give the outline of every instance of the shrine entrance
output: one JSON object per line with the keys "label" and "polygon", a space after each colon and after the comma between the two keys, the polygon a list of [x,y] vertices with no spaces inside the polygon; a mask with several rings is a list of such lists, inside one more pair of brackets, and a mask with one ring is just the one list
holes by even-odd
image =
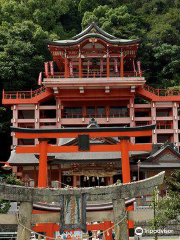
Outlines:
{"label": "shrine entrance", "polygon": [[[131,137],[152,136],[152,130],[155,129],[155,125],[147,125],[149,126],[133,127],[112,127],[90,128],[72,128],[50,129],[38,129],[18,128],[12,127],[11,130],[15,133],[15,137],[19,139],[38,139],[40,143],[35,146],[16,146],[16,153],[30,153],[39,154],[39,162],[38,185],[39,188],[46,187],[47,185],[47,153],[64,153],[71,152],[69,153],[86,152],[121,152],[122,178],[123,184],[131,182],[130,170],[129,153],[131,151],[152,151],[152,144],[133,144],[129,141]],[[78,146],[55,146],[48,143],[49,140],[56,138],[78,138]],[[118,137],[120,141],[113,145],[109,145],[105,144],[102,145],[90,144],[90,139],[95,138],[101,138],[104,137]],[[133,230],[133,222],[130,220],[128,223],[128,228]],[[128,211],[134,210],[132,205],[128,207]],[[120,201],[115,208],[121,207]]]}

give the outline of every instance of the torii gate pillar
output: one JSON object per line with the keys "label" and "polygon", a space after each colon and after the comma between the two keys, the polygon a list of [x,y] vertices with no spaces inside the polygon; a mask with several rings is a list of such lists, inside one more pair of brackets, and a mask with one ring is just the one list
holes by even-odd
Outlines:
{"label": "torii gate pillar", "polygon": [[128,142],[129,138],[125,137],[121,137],[123,138],[120,138],[121,141],[120,145],[121,143],[121,155],[122,171],[122,175],[123,183],[127,183],[131,182],[130,171],[129,155]]}
{"label": "torii gate pillar", "polygon": [[46,139],[39,139],[40,144],[39,145],[40,149],[39,160],[39,165],[38,182],[38,187],[47,187],[47,178],[48,180],[47,173],[47,152],[48,140]]}

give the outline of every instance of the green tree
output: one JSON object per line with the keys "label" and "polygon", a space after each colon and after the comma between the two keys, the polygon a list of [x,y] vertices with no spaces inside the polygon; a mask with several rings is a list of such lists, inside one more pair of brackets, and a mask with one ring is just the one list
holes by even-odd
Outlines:
{"label": "green tree", "polygon": [[154,219],[150,222],[151,224],[151,228],[156,229],[161,228],[165,228],[169,222],[169,221],[173,220],[177,220],[177,219],[180,214],[180,194],[179,196],[180,188],[180,170],[176,170],[176,171],[172,173],[170,177],[165,180],[166,182],[168,194],[163,200],[155,201],[157,193],[154,194],[152,198],[152,208],[154,209],[155,213]]}
{"label": "green tree", "polygon": [[[6,175],[8,176],[4,176],[4,183],[14,185],[23,185],[23,184],[20,180],[16,178],[12,175]],[[0,213],[2,214],[6,214],[9,210],[11,206],[10,201],[2,200],[0,198]],[[0,178],[3,178],[3,175],[1,175]]]}
{"label": "green tree", "polygon": [[37,83],[38,73],[43,68],[43,63],[48,57],[48,52],[45,46],[45,39],[47,38],[48,34],[42,30],[42,28],[36,25],[30,21],[25,21],[21,23],[16,23],[12,26],[10,26],[10,23],[4,23],[0,28],[0,36],[1,40],[0,47],[0,76],[1,80],[2,88],[8,90],[29,90],[33,87],[34,89]]}
{"label": "green tree", "polygon": [[[52,60],[46,43],[45,42],[46,39],[54,40],[68,38],[77,33],[75,29],[79,26],[80,27],[81,18],[79,17],[78,8],[79,0],[25,0],[21,1],[17,0],[0,0],[0,98],[2,98],[1,94],[3,89],[6,91],[25,90],[29,90],[37,88],[37,81],[39,73],[44,67],[44,61]],[[9,135],[9,126],[11,115],[9,110],[5,111],[1,111],[3,117],[1,118],[0,122],[1,146],[2,150],[0,154],[2,161],[6,161],[9,158],[11,141],[7,136]],[[71,20],[73,22],[69,24]],[[6,134],[4,133],[6,128]]]}
{"label": "green tree", "polygon": [[[82,27],[85,28],[90,21],[94,20],[98,22],[100,27],[114,35],[120,38],[141,38],[141,43],[139,47],[139,52],[138,57],[141,61],[142,67],[145,72],[145,76],[149,84],[163,88],[171,87],[175,85],[179,85],[180,75],[179,59],[180,55],[179,48],[180,44],[180,29],[179,25],[180,17],[180,2],[176,0],[158,0],[148,1],[144,0],[124,1],[123,0],[111,1],[107,0],[105,4],[99,5],[94,4],[85,11],[84,9],[84,15],[82,21]],[[88,1],[83,0],[80,2],[84,3],[84,6],[88,5]]]}

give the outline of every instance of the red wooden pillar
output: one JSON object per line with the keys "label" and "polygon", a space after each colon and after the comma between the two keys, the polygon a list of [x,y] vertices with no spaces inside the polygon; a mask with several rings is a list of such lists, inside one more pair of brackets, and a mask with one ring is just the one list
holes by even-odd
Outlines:
{"label": "red wooden pillar", "polygon": [[110,75],[110,62],[109,55],[107,55],[107,76],[109,79]]}
{"label": "red wooden pillar", "polygon": [[[48,240],[52,240],[50,239],[54,237],[54,225],[56,224],[52,223],[48,223],[46,226],[46,234],[47,238],[45,238]],[[52,237],[50,238],[47,237]]]}
{"label": "red wooden pillar", "polygon": [[105,233],[105,239],[108,240],[112,240],[112,228],[111,227],[112,225],[111,221],[105,221],[104,224],[104,230],[111,228],[111,229],[107,231]]}
{"label": "red wooden pillar", "polygon": [[124,77],[124,55],[122,51],[121,56],[120,63],[121,61],[120,70],[120,77]]}
{"label": "red wooden pillar", "polygon": [[80,55],[79,58],[79,78],[82,78],[82,59]]}
{"label": "red wooden pillar", "polygon": [[65,58],[65,73],[64,74],[65,78],[68,78],[68,60],[66,55]]}
{"label": "red wooden pillar", "polygon": [[[131,238],[134,234],[134,224],[133,220],[128,220],[129,237],[130,236]],[[133,205],[129,205],[131,206],[127,207],[128,212],[129,211],[133,211],[134,210],[134,206]]]}
{"label": "red wooden pillar", "polygon": [[48,140],[43,139],[39,139],[40,143],[39,145],[40,145],[39,163],[39,168],[38,183],[38,187],[46,187],[47,185],[47,150]]}
{"label": "red wooden pillar", "polygon": [[113,180],[113,176],[111,176],[110,179],[110,185],[113,185],[114,181]]}
{"label": "red wooden pillar", "polygon": [[[128,138],[122,138],[121,141],[121,155],[122,169],[122,173],[123,183],[127,183],[131,182],[130,169],[129,155],[128,142]],[[130,234],[132,230],[133,233],[134,231],[134,226],[133,221],[128,221],[128,224],[129,236],[133,234]],[[133,206],[132,205],[128,207],[127,208],[128,211],[132,211],[133,210]]]}
{"label": "red wooden pillar", "polygon": [[130,171],[129,155],[128,143],[128,139],[126,138],[121,138],[121,157],[122,167],[122,171],[123,183],[127,183],[131,182]]}

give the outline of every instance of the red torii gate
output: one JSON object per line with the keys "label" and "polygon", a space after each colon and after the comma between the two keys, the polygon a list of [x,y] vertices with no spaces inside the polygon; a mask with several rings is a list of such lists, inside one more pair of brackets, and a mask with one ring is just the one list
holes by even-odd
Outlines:
{"label": "red torii gate", "polygon": [[55,138],[78,138],[78,136],[86,135],[88,134],[90,138],[115,137],[120,137],[120,142],[114,145],[90,145],[89,152],[108,152],[121,151],[122,171],[123,183],[127,183],[131,181],[130,174],[129,151],[152,151],[152,144],[133,144],[128,141],[129,137],[152,136],[152,130],[155,129],[155,125],[146,125],[148,126],[132,127],[112,127],[90,128],[73,128],[51,129],[39,129],[21,128],[11,127],[11,131],[15,133],[15,138],[26,139],[39,139],[40,143],[35,146],[26,146],[16,147],[16,153],[39,153],[39,168],[38,183],[38,187],[46,187],[47,175],[47,153],[58,153],[79,152],[78,146],[53,146],[48,143],[48,139]]}
{"label": "red torii gate", "polygon": [[[152,136],[152,130],[155,129],[155,125],[146,125],[148,126],[132,127],[112,127],[90,128],[72,128],[50,129],[35,129],[21,128],[11,127],[11,131],[15,133],[15,138],[26,139],[39,139],[40,143],[35,146],[26,146],[16,147],[16,153],[39,153],[39,166],[38,183],[38,187],[47,187],[47,153],[56,153],[79,152],[78,146],[53,146],[48,144],[48,140],[52,138],[77,138],[83,135],[89,136],[89,138],[115,137],[119,137],[121,141],[114,145],[90,145],[90,148],[85,151],[94,152],[110,152],[121,151],[122,173],[123,183],[131,182],[130,171],[129,155],[129,151],[152,151],[152,143],[146,144],[133,144],[129,142],[129,138],[131,137]],[[128,210],[133,210],[133,207],[129,206]],[[129,225],[133,227],[133,223],[130,222]]]}

